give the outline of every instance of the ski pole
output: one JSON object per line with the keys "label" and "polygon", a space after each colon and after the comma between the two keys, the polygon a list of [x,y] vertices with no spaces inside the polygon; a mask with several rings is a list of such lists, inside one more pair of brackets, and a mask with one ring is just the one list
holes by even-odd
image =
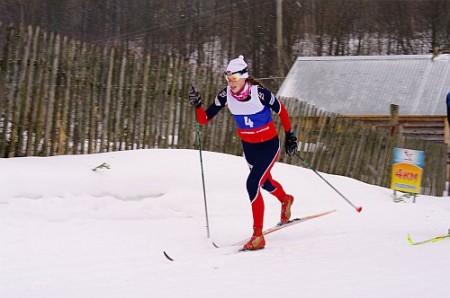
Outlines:
{"label": "ski pole", "polygon": [[207,238],[210,238],[209,222],[208,213],[207,203],[206,196],[205,183],[203,165],[202,152],[201,143],[201,139],[200,130],[197,113],[195,111],[196,117],[196,130],[197,140],[199,152],[200,159],[201,173],[202,180],[203,194],[205,211],[206,221],[207,234]]}
{"label": "ski pole", "polygon": [[361,212],[362,210],[362,206],[357,207],[348,199],[340,192],[318,172],[313,168],[297,153],[294,155],[297,156],[305,165],[307,167],[312,170],[324,181],[335,191],[348,203],[358,212]]}

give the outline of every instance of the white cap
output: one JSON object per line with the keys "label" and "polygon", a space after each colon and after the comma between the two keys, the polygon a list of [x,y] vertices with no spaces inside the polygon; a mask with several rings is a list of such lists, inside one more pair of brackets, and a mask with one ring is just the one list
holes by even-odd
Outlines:
{"label": "white cap", "polygon": [[[248,66],[246,62],[244,61],[244,57],[245,56],[241,55],[239,57],[230,61],[226,69],[227,72],[231,72],[232,73],[241,71],[247,68]],[[248,72],[245,73],[241,75],[242,78],[248,78]]]}

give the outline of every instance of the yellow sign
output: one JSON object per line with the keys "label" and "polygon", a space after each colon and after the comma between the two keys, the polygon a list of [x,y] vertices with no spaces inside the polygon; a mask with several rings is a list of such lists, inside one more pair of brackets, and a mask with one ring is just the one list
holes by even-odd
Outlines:
{"label": "yellow sign", "polygon": [[424,157],[424,151],[419,151],[401,148],[394,148],[393,161],[392,171],[391,178],[391,189],[409,193],[420,193],[421,189],[421,184],[423,171]]}

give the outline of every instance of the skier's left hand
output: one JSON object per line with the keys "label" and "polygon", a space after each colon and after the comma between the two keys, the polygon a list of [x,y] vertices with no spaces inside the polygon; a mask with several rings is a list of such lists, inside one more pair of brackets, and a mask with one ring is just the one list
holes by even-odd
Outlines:
{"label": "skier's left hand", "polygon": [[294,155],[296,153],[297,149],[297,139],[293,130],[291,128],[291,130],[285,133],[285,146],[286,154],[290,156]]}
{"label": "skier's left hand", "polygon": [[189,92],[189,101],[191,105],[197,107],[201,106],[202,102],[200,93],[199,92],[194,86],[191,86]]}

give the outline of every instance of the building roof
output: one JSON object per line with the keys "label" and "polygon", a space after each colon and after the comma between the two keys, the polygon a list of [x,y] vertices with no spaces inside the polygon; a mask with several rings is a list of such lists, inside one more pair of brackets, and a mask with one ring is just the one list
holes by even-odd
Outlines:
{"label": "building roof", "polygon": [[441,55],[433,60],[431,55],[397,55],[395,56],[357,56],[345,57],[341,56],[325,57],[301,57],[297,58],[281,87],[277,95],[284,97],[294,97],[314,105],[318,108],[327,111],[346,115],[389,115],[391,103],[399,105],[399,111],[401,115],[446,115],[446,97],[450,90],[450,55]]}

